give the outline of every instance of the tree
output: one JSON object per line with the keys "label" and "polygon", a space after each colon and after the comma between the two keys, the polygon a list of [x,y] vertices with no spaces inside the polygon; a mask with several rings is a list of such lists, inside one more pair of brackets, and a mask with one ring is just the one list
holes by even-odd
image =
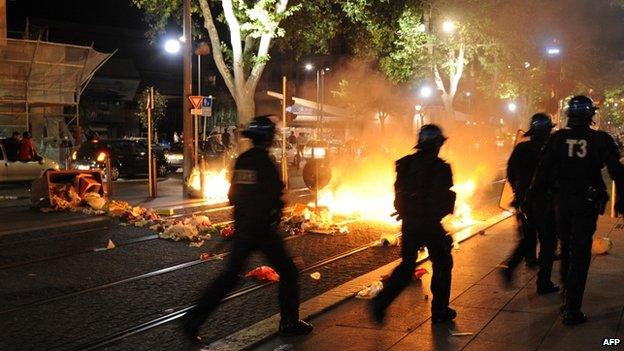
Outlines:
{"label": "tree", "polygon": [[[246,124],[254,115],[255,106],[254,97],[258,83],[269,59],[269,51],[273,39],[284,36],[284,30],[280,26],[280,22],[300,7],[296,6],[288,7],[288,0],[259,0],[255,1],[233,0],[199,0],[199,7],[194,4],[192,13],[197,14],[203,19],[203,26],[207,32],[211,43],[212,53],[216,66],[236,104],[238,124]],[[182,7],[181,0],[132,0],[133,4],[146,13],[145,19],[152,27],[151,34],[162,32],[169,21],[178,17]],[[219,22],[223,23],[227,29],[223,30]],[[229,38],[227,43],[221,38]]]}
{"label": "tree", "polygon": [[[154,108],[152,112],[152,129],[154,133],[157,133],[159,127],[166,114],[167,104],[167,100],[160,94],[158,90],[154,89]],[[143,128],[148,129],[147,118],[147,101],[150,91],[150,87],[146,87],[143,91],[138,97],[137,105],[137,109],[134,115],[138,117]]]}

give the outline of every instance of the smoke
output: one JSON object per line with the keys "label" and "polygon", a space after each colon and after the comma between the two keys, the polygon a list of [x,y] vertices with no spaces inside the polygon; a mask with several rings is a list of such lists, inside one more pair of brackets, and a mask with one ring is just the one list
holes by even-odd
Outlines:
{"label": "smoke", "polygon": [[[395,168],[395,161],[413,152],[419,126],[415,118],[416,113],[417,95],[412,87],[391,84],[368,63],[360,61],[350,61],[332,70],[325,86],[332,91],[331,104],[342,107],[349,112],[349,128],[345,138],[345,148],[332,156],[332,179],[326,190],[333,194],[329,200],[339,212],[348,212],[351,207],[367,217],[388,218],[393,211]],[[501,177],[501,167],[507,159],[510,149],[497,146],[495,133],[486,126],[439,119],[436,124],[440,124],[449,140],[441,151],[441,157],[451,164],[458,193],[458,199],[463,205],[478,206],[484,199],[485,191],[493,182]],[[326,133],[326,137],[339,134],[336,130]]]}

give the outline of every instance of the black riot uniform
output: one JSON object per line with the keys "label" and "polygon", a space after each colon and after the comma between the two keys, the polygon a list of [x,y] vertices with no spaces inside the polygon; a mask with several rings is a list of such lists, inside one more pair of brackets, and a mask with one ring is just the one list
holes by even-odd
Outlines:
{"label": "black riot uniform", "polygon": [[524,135],[531,137],[530,141],[520,142],[514,149],[508,161],[507,178],[514,191],[514,205],[517,211],[520,239],[516,247],[507,261],[507,266],[503,271],[503,275],[507,283],[511,283],[514,272],[520,262],[524,258],[528,266],[537,265],[535,256],[537,240],[539,236],[540,247],[539,258],[539,269],[537,283],[537,293],[542,294],[555,292],[560,289],[552,283],[551,276],[554,254],[557,242],[555,224],[553,220],[554,216],[554,205],[551,196],[543,196],[537,201],[526,202],[526,195],[528,191],[543,148],[554,126],[549,115],[542,113],[538,113],[531,117],[530,130]]}
{"label": "black riot uniform", "polygon": [[[562,251],[562,277],[564,282],[565,300],[563,319],[565,324],[572,325],[586,322],[586,317],[581,311],[582,300],[591,257],[592,237],[596,229],[597,216],[603,213],[608,196],[601,172],[602,168],[606,165],[611,176],[615,180],[620,198],[624,189],[624,167],[619,163],[620,153],[612,137],[605,132],[593,130],[589,127],[596,109],[590,99],[584,96],[577,96],[570,100],[568,110],[568,128],[555,132],[546,145],[532,185],[529,194],[531,198],[536,198],[549,191],[554,192],[556,216]],[[623,207],[622,201],[618,200],[614,205],[621,214]]]}
{"label": "black riot uniform", "polygon": [[268,154],[267,147],[273,139],[275,126],[267,116],[261,116],[254,119],[243,134],[254,142],[254,147],[240,155],[235,164],[230,190],[228,196],[234,207],[234,215],[236,232],[233,238],[233,245],[225,270],[206,290],[195,308],[189,312],[185,326],[185,331],[189,337],[195,338],[199,328],[211,312],[215,310],[226,294],[234,288],[247,257],[255,250],[262,252],[280,276],[279,291],[279,300],[281,317],[280,330],[281,335],[297,335],[309,333],[312,329],[311,325],[299,319],[299,303],[298,270],[287,253],[282,239],[277,232],[283,206],[281,198],[284,185],[280,179],[275,165]]}
{"label": "black riot uniform", "polygon": [[427,247],[433,267],[431,290],[433,294],[432,307],[432,320],[437,323],[448,321],[455,318],[456,312],[448,307],[449,303],[453,262],[451,253],[452,237],[448,236],[440,222],[442,218],[453,211],[455,195],[450,189],[453,185],[452,172],[449,164],[438,157],[439,150],[445,139],[439,127],[432,125],[426,125],[421,128],[416,153],[403,158],[396,162],[397,178],[395,184],[395,207],[402,221],[402,246],[401,251],[402,261],[385,283],[384,289],[372,302],[371,307],[373,316],[377,322],[382,323],[385,310],[410,282],[415,268],[418,251],[423,246]]}

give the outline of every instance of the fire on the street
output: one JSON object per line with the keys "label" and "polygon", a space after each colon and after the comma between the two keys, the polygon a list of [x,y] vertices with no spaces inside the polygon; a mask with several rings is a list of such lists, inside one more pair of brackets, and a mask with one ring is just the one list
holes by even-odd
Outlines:
{"label": "fire on the street", "polygon": [[[189,185],[194,191],[201,192],[202,198],[211,204],[223,203],[228,201],[228,193],[230,186],[227,169],[223,169],[219,171],[211,170],[202,170],[198,167],[194,167],[189,178]],[[204,186],[202,191],[202,179]]]}

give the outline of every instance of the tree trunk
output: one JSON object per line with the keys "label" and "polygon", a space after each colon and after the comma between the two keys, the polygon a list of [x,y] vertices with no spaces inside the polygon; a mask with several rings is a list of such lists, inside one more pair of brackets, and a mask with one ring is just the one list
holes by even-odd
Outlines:
{"label": "tree trunk", "polygon": [[237,125],[245,125],[249,123],[254,117],[255,111],[255,103],[253,94],[241,94],[236,97],[237,119]]}

